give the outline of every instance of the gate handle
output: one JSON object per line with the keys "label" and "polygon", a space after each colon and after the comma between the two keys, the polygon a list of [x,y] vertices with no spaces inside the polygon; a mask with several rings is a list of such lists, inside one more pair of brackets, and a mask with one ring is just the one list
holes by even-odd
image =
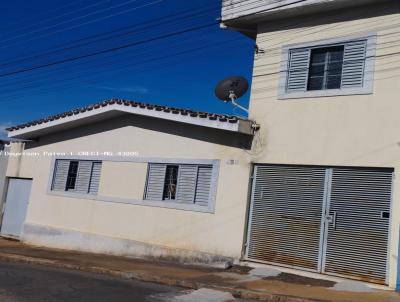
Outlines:
{"label": "gate handle", "polygon": [[337,212],[335,211],[333,211],[332,227],[335,231],[336,229],[337,214]]}

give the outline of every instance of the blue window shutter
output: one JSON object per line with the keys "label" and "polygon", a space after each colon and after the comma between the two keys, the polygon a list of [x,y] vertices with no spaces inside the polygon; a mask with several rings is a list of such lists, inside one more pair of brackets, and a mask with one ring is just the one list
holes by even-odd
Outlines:
{"label": "blue window shutter", "polygon": [[198,168],[197,183],[195,195],[195,203],[199,205],[206,206],[208,206],[209,200],[210,200],[212,172],[212,166],[199,166]]}
{"label": "blue window shutter", "polygon": [[89,193],[92,194],[97,194],[98,192],[99,185],[100,181],[101,170],[102,166],[102,162],[92,162],[92,168],[90,180],[89,189]]}
{"label": "blue window shutter", "polygon": [[364,70],[366,57],[366,53],[367,41],[363,40],[364,41],[359,41],[349,42],[345,44],[344,55],[343,67],[342,74],[341,87],[344,88],[362,87],[364,80]]}
{"label": "blue window shutter", "polygon": [[289,55],[288,73],[286,90],[289,92],[294,92],[305,91],[307,90],[308,74],[310,55],[310,49],[293,49],[295,50],[290,50]]}
{"label": "blue window shutter", "polygon": [[194,201],[196,186],[197,175],[198,165],[180,165],[179,168],[178,181],[177,190],[177,194],[176,199],[181,202],[193,203]]}
{"label": "blue window shutter", "polygon": [[61,159],[57,160],[56,159],[54,172],[52,185],[51,189],[55,191],[65,191],[66,183],[68,172],[70,161],[71,160],[59,160]]}
{"label": "blue window shutter", "polygon": [[162,164],[150,163],[148,169],[148,173],[146,189],[145,199],[152,200],[162,200],[163,195],[164,185],[166,170],[166,164]]}

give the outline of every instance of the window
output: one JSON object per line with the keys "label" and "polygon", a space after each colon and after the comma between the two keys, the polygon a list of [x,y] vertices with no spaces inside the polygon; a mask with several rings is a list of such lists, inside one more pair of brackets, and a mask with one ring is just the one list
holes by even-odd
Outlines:
{"label": "window", "polygon": [[97,194],[99,185],[102,163],[99,161],[91,161],[85,160],[79,161],[75,160],[57,159],[54,166],[53,179],[51,187],[52,191],[65,191],[84,194]]}
{"label": "window", "polygon": [[172,164],[150,163],[148,169],[147,182],[145,192],[145,200],[158,200],[173,201],[183,203],[196,204],[200,206],[208,206],[211,197],[212,177],[213,165],[182,164]]}
{"label": "window", "polygon": [[283,51],[281,77],[279,87],[279,99],[298,98],[327,96],[359,94],[372,94],[373,84],[374,56],[376,43],[376,35],[362,38],[345,40],[334,39],[312,43],[284,47]]}
{"label": "window", "polygon": [[341,80],[343,64],[343,60],[344,46],[339,46],[337,47],[323,48],[311,50],[311,56],[309,70],[308,81],[308,85],[307,90],[316,90],[333,89],[337,89],[341,88]]}
{"label": "window", "polygon": [[75,189],[77,175],[78,169],[78,161],[71,161],[69,164],[69,168],[67,178],[66,187],[65,189],[66,191]]}
{"label": "window", "polygon": [[175,165],[167,165],[166,168],[165,179],[164,183],[163,200],[175,200],[176,196],[177,183],[178,177],[178,172],[179,166]]}

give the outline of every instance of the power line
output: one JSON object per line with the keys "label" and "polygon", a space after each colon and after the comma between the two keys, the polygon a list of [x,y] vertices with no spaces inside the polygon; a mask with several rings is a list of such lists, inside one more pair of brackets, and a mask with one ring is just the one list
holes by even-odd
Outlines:
{"label": "power line", "polygon": [[[191,19],[195,17],[203,15],[213,10],[214,9],[207,9],[195,13],[187,14],[187,12],[191,12],[191,10],[172,14],[166,16],[158,19],[143,23],[140,23],[120,28],[103,33],[97,34],[66,43],[44,52],[38,53],[34,55],[23,57],[13,61],[8,61],[5,63],[0,64],[0,67],[4,66],[8,66],[13,64],[42,57],[47,57],[52,54],[63,52],[67,50],[71,50],[97,42],[111,39],[115,39],[117,37],[126,36],[141,31],[165,24],[166,23],[175,23],[180,20]],[[178,16],[183,15],[182,18]]]}
{"label": "power line", "polygon": [[[36,17],[36,18],[42,15],[48,14],[49,13],[53,13],[60,10],[63,10],[68,7],[73,6],[77,3],[80,3],[80,5],[82,1],[80,0],[77,0],[73,1],[69,1],[69,3],[65,5],[60,6],[56,8],[45,11],[40,12],[34,16]],[[0,28],[0,30],[3,30],[14,29],[14,26],[8,26]],[[19,31],[25,28],[26,27],[21,27],[23,28],[15,29],[15,31]],[[48,20],[42,20],[42,21],[35,24],[35,25],[46,21]],[[24,22],[27,22],[29,19],[24,19]],[[111,0],[107,0],[109,1]],[[31,19],[33,18],[29,18]]]}
{"label": "power line", "polygon": [[[40,35],[36,35],[35,37],[21,41],[10,44],[4,44],[0,46],[0,49],[8,47],[14,45],[28,42],[41,38],[52,35],[72,29],[76,28],[96,22],[98,22],[107,19],[136,10],[156,4],[160,3],[166,0],[153,0],[155,1],[149,3],[138,6],[115,13],[92,20],[75,25],[48,33]],[[138,0],[131,0],[128,2],[136,1]],[[1,44],[5,41],[0,41]]]}
{"label": "power line", "polygon": [[35,70],[45,68],[47,67],[65,63],[74,61],[103,54],[116,51],[127,48],[137,45],[154,41],[186,33],[191,32],[202,29],[208,27],[217,25],[218,23],[213,22],[208,24],[203,25],[194,27],[187,29],[159,36],[154,38],[142,40],[137,42],[129,43],[116,47],[114,47],[99,51],[83,55],[77,56],[48,63],[44,64],[11,72],[0,74],[0,77],[4,77],[17,74]]}
{"label": "power line", "polygon": [[[138,62],[131,62],[131,64],[126,64],[119,68],[115,68],[114,64],[110,65],[114,67],[111,70],[111,74],[114,73],[119,72],[125,69],[133,70],[129,68],[133,66],[135,67],[148,63],[156,62],[162,60],[174,58],[191,53],[197,52],[201,50],[208,50],[214,47],[221,45],[221,41],[216,43],[209,44],[205,44],[202,46],[189,49],[178,52],[173,54],[162,56],[157,57],[146,60],[141,60]],[[77,75],[77,76],[70,78],[63,79],[61,86],[64,86],[66,80],[70,80],[79,79],[79,84],[88,84],[82,81],[82,75]],[[157,64],[155,67],[147,68],[137,71],[135,71],[135,75],[141,72],[159,70],[160,64]],[[91,74],[88,78],[95,78],[99,76],[99,72],[102,73],[106,73],[110,76],[110,69],[103,69],[95,74]],[[227,44],[238,41],[238,39],[233,39],[231,40],[227,40],[222,42],[223,44]],[[33,87],[39,89],[36,85],[25,87],[26,88]],[[46,83],[46,88],[50,87]],[[3,98],[5,94],[0,94]],[[182,63],[181,59],[178,63]],[[59,84],[55,87],[60,86]]]}
{"label": "power line", "polygon": [[[18,32],[24,30],[30,29],[39,24],[44,24],[49,22],[50,21],[59,19],[68,15],[82,11],[102,4],[108,2],[110,2],[110,0],[105,0],[103,1],[98,1],[93,4],[81,7],[80,8],[75,10],[69,11],[60,15],[55,16],[41,21],[29,26],[18,28],[12,31],[8,31],[7,34],[9,34],[13,32]],[[25,33],[24,34],[19,36],[15,36],[9,40],[11,40],[34,33],[42,30],[46,28],[44,28],[36,31]],[[66,7],[71,6],[71,3],[65,6]],[[7,40],[2,41],[4,42],[9,41]],[[68,20],[68,22],[72,21],[73,20]],[[60,9],[59,7],[56,11]],[[57,23],[56,26],[58,25]]]}
{"label": "power line", "polygon": [[[86,64],[95,63],[91,66],[101,70],[105,66],[116,66],[116,64],[121,63],[125,66],[129,66],[128,62],[132,63],[137,64],[136,61],[132,61],[132,59],[139,59],[140,63],[148,61],[145,59],[143,60],[139,53],[135,52],[136,53],[129,53],[129,57],[123,57],[115,58],[115,56],[111,56],[105,59],[111,58],[113,60],[102,60],[100,65],[98,62],[87,61],[89,62],[81,62],[77,65],[70,66],[70,67],[79,69],[79,71],[92,72],[90,65],[82,67],[82,64],[88,65]],[[158,49],[155,51],[155,46],[145,47],[146,48],[141,49],[143,54],[149,54],[149,49],[152,49],[154,53],[166,53],[171,47]],[[203,36],[207,39],[204,41],[192,41],[191,45],[208,45],[203,43],[208,41],[211,34],[207,33]],[[177,41],[181,44],[190,44],[181,38]],[[16,83],[21,83],[26,84],[26,77]],[[178,43],[177,47],[173,47],[171,49],[177,48],[181,51],[182,47]],[[51,74],[58,71],[56,70],[51,70],[46,72]],[[214,44],[222,45],[225,41],[220,41]],[[168,58],[169,54],[162,57],[164,58]],[[3,83],[4,85],[9,87],[9,84]],[[35,78],[32,79],[34,80],[29,82],[35,82]],[[196,34],[196,38],[200,37]],[[167,46],[171,46],[170,42]],[[65,69],[62,69],[65,74]],[[194,40],[191,37],[190,40]],[[19,85],[18,88],[22,88]],[[72,63],[77,63],[76,61]],[[16,84],[15,83],[10,84]]]}

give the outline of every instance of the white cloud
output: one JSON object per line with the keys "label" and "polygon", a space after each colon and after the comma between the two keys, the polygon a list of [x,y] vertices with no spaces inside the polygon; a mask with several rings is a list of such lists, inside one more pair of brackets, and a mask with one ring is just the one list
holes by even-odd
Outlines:
{"label": "white cloud", "polygon": [[131,86],[115,87],[100,85],[91,85],[87,87],[98,89],[113,91],[121,92],[125,92],[136,93],[145,94],[149,92],[148,88],[141,86]]}
{"label": "white cloud", "polygon": [[7,137],[7,133],[5,129],[13,125],[12,124],[11,122],[6,122],[4,123],[0,123],[0,138],[5,138]]}

